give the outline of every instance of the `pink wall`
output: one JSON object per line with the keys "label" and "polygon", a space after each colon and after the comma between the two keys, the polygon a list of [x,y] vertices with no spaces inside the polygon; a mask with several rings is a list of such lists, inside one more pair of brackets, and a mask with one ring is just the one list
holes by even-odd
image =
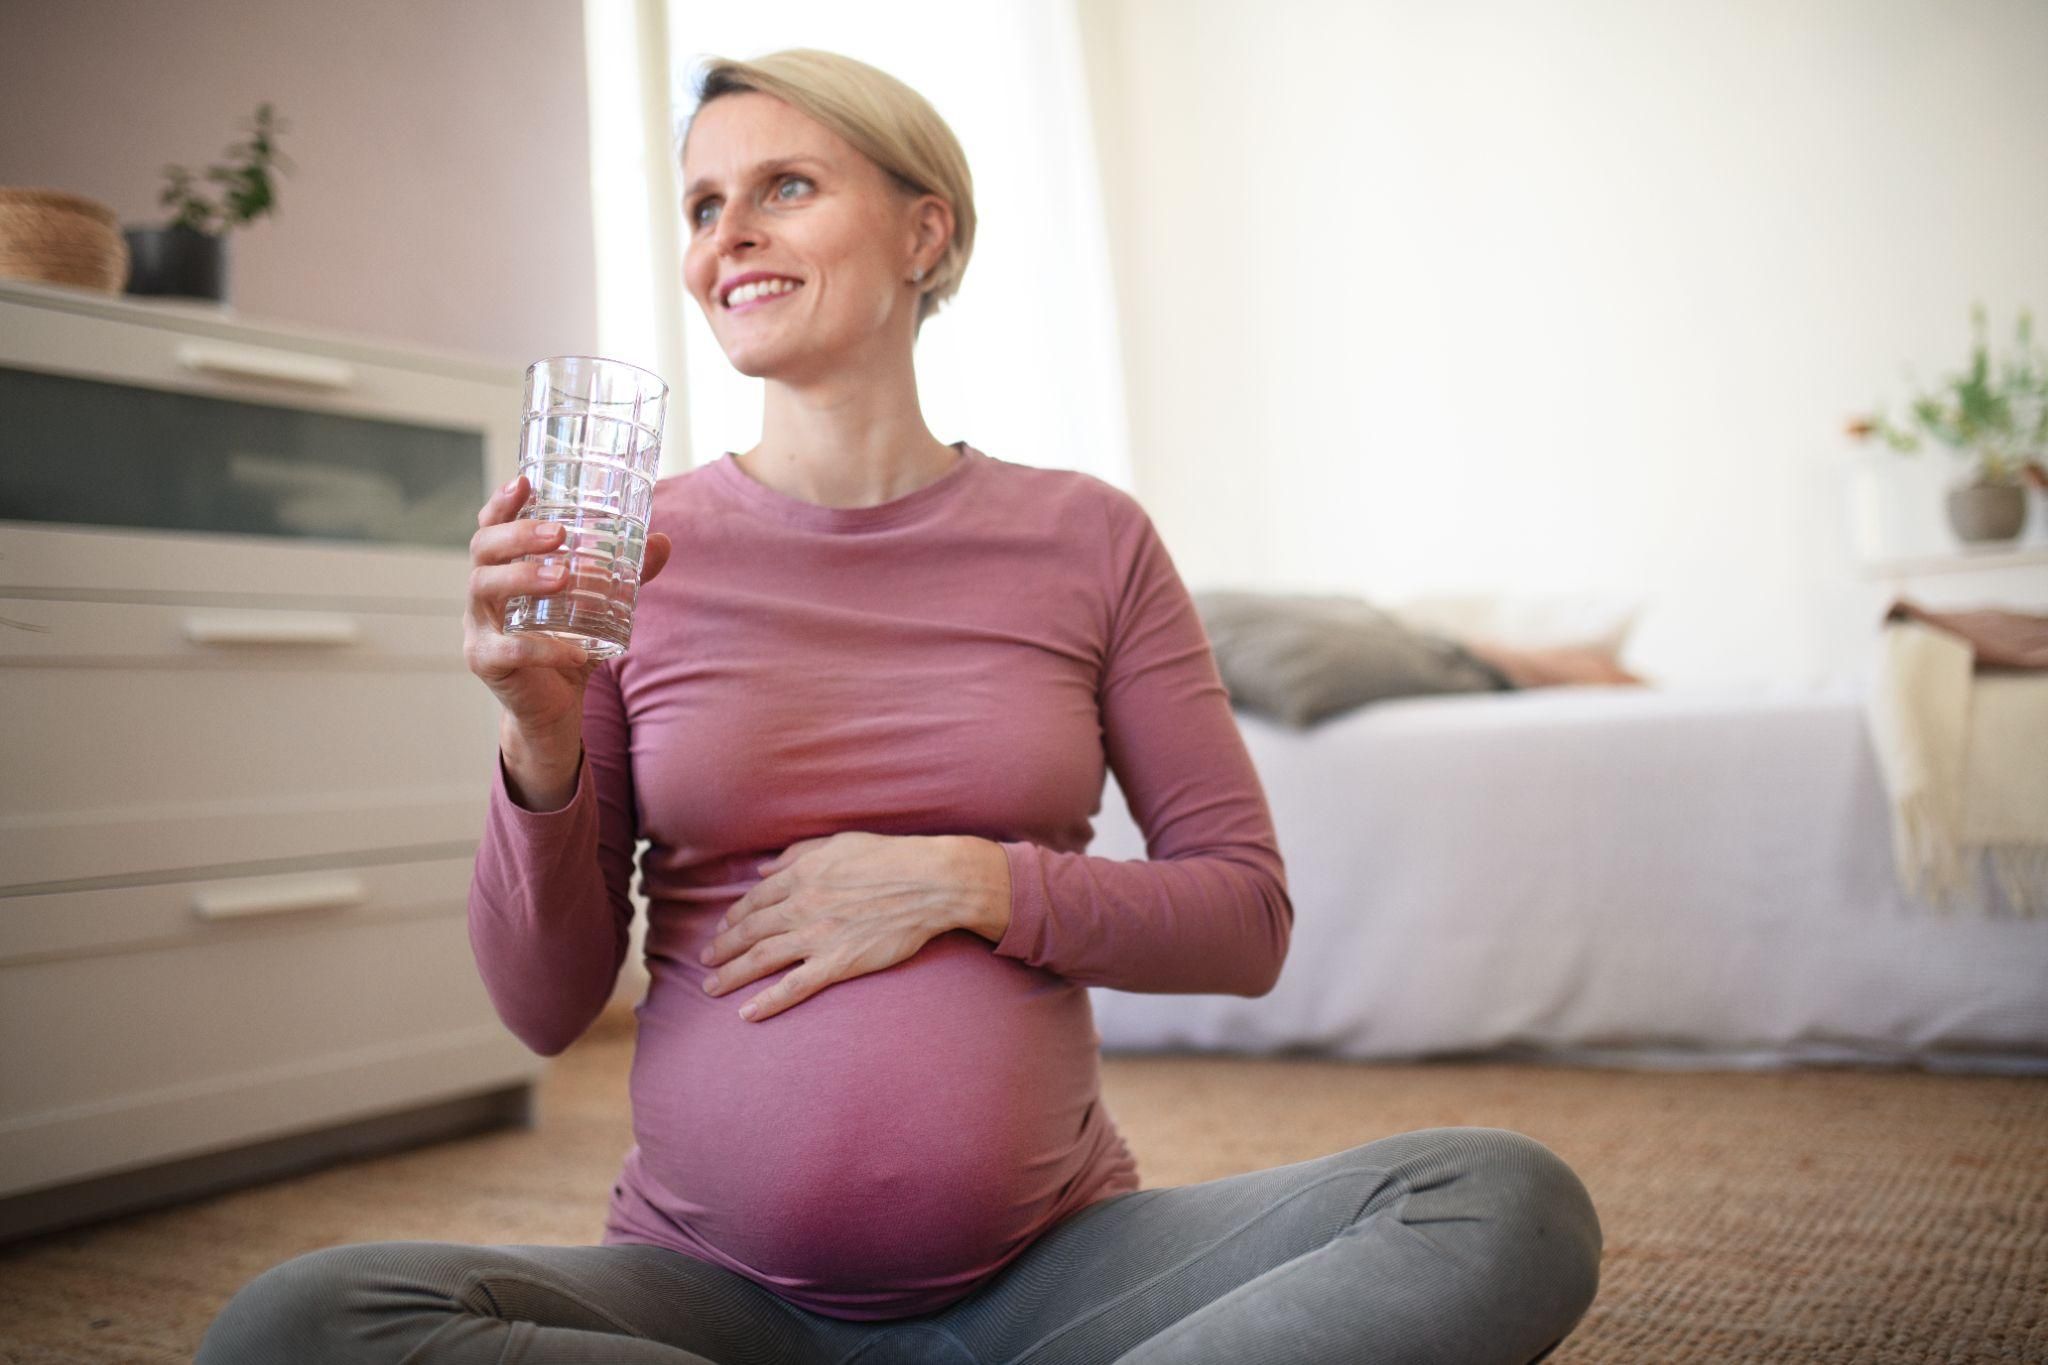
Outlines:
{"label": "pink wall", "polygon": [[278,141],[296,169],[279,187],[279,213],[229,236],[230,300],[235,314],[466,352],[520,366],[544,355],[595,349],[596,321],[582,8],[575,0],[351,0],[341,3],[278,3],[274,0],[95,0],[84,4],[0,1],[0,184],[68,189],[109,203],[130,227],[160,223],[161,166],[175,161],[198,170],[218,159],[261,100],[272,100],[289,129]]}

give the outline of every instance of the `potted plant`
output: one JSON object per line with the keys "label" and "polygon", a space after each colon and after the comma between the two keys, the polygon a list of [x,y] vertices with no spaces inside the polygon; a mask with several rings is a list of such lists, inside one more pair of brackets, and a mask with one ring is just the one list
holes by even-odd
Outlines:
{"label": "potted plant", "polygon": [[1850,420],[1847,433],[1858,439],[1880,438],[1899,453],[1917,453],[1926,434],[1969,462],[1969,472],[1947,493],[1948,518],[1958,538],[1969,543],[2001,542],[2018,538],[2027,520],[2027,485],[2048,486],[2048,469],[2040,462],[2048,447],[2048,358],[2032,346],[2032,316],[2026,309],[2019,312],[2016,349],[1993,365],[1985,339],[1985,311],[1980,303],[1972,308],[1974,343],[1968,370],[1948,376],[1940,387],[1914,397],[1910,403],[1911,427],[1891,422],[1880,412]]}
{"label": "potted plant", "polygon": [[250,139],[227,149],[228,162],[208,167],[203,179],[219,187],[219,198],[210,198],[188,167],[173,164],[164,167],[168,182],[158,200],[173,212],[167,226],[126,230],[131,266],[126,292],[138,295],[177,295],[225,302],[227,293],[225,234],[276,209],[276,191],[272,176],[287,171],[290,164],[277,150],[274,137],[283,130],[268,102],[259,106],[250,127]]}

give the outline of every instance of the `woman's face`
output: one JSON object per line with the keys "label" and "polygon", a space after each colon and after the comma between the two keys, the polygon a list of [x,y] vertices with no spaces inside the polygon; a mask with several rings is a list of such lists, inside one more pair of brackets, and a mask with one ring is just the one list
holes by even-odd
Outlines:
{"label": "woman's face", "polygon": [[[853,365],[879,345],[906,345],[913,336],[919,293],[908,278],[917,265],[936,258],[929,222],[921,238],[919,204],[945,204],[933,195],[916,200],[843,138],[778,98],[752,91],[718,97],[701,107],[691,126],[684,151],[685,282],[732,365],[744,375],[804,381]],[[758,276],[769,276],[766,290],[735,285]]]}

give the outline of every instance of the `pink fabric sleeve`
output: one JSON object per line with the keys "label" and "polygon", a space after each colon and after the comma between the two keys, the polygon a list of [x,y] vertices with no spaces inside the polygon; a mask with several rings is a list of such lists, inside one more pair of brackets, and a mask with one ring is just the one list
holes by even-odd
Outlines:
{"label": "pink fabric sleeve", "polygon": [[506,1027],[537,1054],[558,1055],[585,1032],[608,1002],[629,946],[634,906],[628,894],[637,827],[626,719],[612,662],[593,669],[584,695],[583,748],[574,796],[558,811],[532,812],[512,800],[500,752],[468,899],[469,940],[487,992]]}
{"label": "pink fabric sleeve", "polygon": [[1147,859],[1127,861],[1053,850],[1031,842],[1004,842],[1012,887],[1011,921],[994,950],[1086,985],[1143,993],[1265,994],[1276,984],[1291,936],[1293,913],[1267,800],[1240,733],[1198,613],[1148,515],[1127,494],[1112,502],[1113,611],[1099,696],[1108,762],[1146,839]]}

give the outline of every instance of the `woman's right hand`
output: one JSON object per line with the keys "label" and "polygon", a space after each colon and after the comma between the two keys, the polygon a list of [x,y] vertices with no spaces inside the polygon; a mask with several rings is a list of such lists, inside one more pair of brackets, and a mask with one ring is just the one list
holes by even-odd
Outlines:
{"label": "woman's right hand", "polygon": [[[506,634],[503,628],[507,599],[518,595],[545,596],[562,591],[563,577],[546,578],[540,558],[522,561],[522,556],[551,555],[560,566],[563,528],[553,523],[516,517],[526,498],[527,479],[522,475],[493,494],[478,513],[479,530],[470,542],[472,563],[465,620],[465,661],[470,670],[492,690],[512,723],[529,736],[580,733],[583,692],[597,661],[576,643],[537,633]],[[658,531],[647,538],[641,577],[643,587],[659,573],[669,557],[671,541]]]}

